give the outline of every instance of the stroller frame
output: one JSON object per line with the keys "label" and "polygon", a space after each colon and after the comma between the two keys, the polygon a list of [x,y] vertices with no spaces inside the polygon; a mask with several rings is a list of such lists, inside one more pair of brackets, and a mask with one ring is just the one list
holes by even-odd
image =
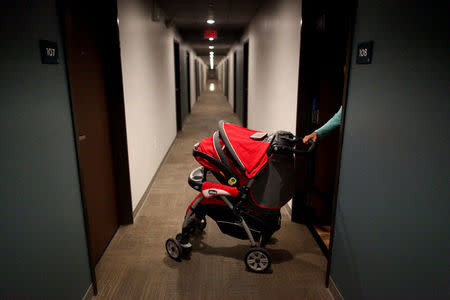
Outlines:
{"label": "stroller frame", "polygon": [[[203,195],[199,195],[199,197],[193,202],[188,211],[185,217],[182,228],[182,237],[181,241],[186,241],[186,237],[189,238],[190,227],[195,221],[200,222],[192,218],[196,218],[195,211],[196,207],[200,204],[204,197]],[[234,215],[239,218],[239,220],[247,235],[252,247],[256,247],[257,243],[254,238],[249,227],[244,219],[240,213],[239,209],[236,209],[240,203],[239,201],[236,206],[231,203],[224,195],[219,195],[220,199],[226,204]],[[248,184],[243,187],[249,189],[253,183],[255,179],[251,179]],[[200,167],[196,169],[190,174],[192,174],[196,171],[203,167]],[[180,244],[184,247],[189,243]],[[247,195],[242,195],[244,201]],[[202,222],[202,220],[199,221]]]}
{"label": "stroller frame", "polygon": [[[271,264],[271,259],[267,250],[263,248],[270,238],[280,227],[281,217],[279,207],[277,212],[269,217],[263,215],[260,217],[250,214],[244,210],[243,206],[251,196],[251,190],[261,170],[248,179],[247,183],[241,185],[239,177],[232,170],[228,161],[225,157],[219,138],[219,132],[216,131],[213,136],[214,144],[214,149],[217,154],[218,159],[197,150],[200,143],[195,144],[193,148],[193,155],[203,165],[193,170],[190,174],[188,180],[189,185],[200,193],[188,207],[182,227],[182,231],[173,238],[168,239],[165,244],[167,253],[172,259],[179,260],[184,255],[188,254],[192,249],[189,237],[197,231],[206,228],[206,215],[210,215],[216,222],[223,233],[242,239],[249,240],[251,246],[244,258],[245,265],[250,271],[259,273],[268,270]],[[308,150],[300,150],[295,148],[301,139],[288,132],[278,132],[269,139],[270,147],[267,151],[268,155],[283,153],[290,155],[294,153],[303,155],[313,152],[315,148],[315,143],[311,143]],[[221,207],[226,207],[231,219],[226,221],[213,218],[207,210],[208,203],[201,205],[206,200],[221,201]],[[235,165],[235,169],[246,170],[236,153],[228,153]],[[224,224],[233,228],[237,228],[239,232],[232,234],[221,229]],[[206,181],[208,172],[213,174],[221,184]],[[279,134],[286,143],[274,143],[274,137]],[[265,224],[263,218],[268,218],[270,225]],[[251,227],[245,219],[251,217],[248,221],[252,221]],[[224,122],[220,121],[219,125],[222,129]],[[230,143],[227,139],[223,144]],[[230,178],[234,180],[230,185]]]}

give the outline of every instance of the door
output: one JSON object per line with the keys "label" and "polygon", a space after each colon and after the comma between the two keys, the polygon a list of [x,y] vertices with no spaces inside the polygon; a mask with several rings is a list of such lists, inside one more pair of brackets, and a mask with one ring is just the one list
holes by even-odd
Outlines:
{"label": "door", "polygon": [[87,218],[89,247],[91,265],[96,265],[119,226],[113,158],[110,127],[109,111],[103,63],[102,48],[103,37],[98,25],[98,19],[92,10],[86,10],[87,3],[76,1],[69,1],[63,7],[66,56],[75,131],[77,140],[78,160],[85,212]]}
{"label": "door", "polygon": [[243,63],[244,70],[243,75],[243,114],[242,119],[243,127],[247,127],[248,125],[248,74],[249,68],[248,70],[249,58],[249,43],[248,41],[244,44]]}
{"label": "door", "polygon": [[198,60],[195,60],[195,80],[196,96],[195,101],[198,101],[198,99],[200,92],[199,83],[200,85],[199,69],[199,65]]}
{"label": "door", "polygon": [[174,68],[175,76],[175,84],[176,106],[176,115],[177,129],[179,132],[182,128],[181,104],[181,97],[180,76],[180,56],[179,43],[175,41],[174,44],[174,62],[175,70]]}
{"label": "door", "polygon": [[237,90],[237,52],[235,49],[233,56],[233,87],[234,91],[233,96],[233,112],[236,113],[236,108]]}
{"label": "door", "polygon": [[227,98],[228,99],[229,94],[228,96],[229,83],[228,79],[229,75],[229,63],[228,58],[225,62],[224,69],[225,67],[224,77],[225,95]]}
{"label": "door", "polygon": [[187,66],[186,70],[187,70],[186,74],[187,82],[187,97],[188,113],[191,113],[191,85],[190,66],[190,55],[189,51],[186,51],[187,61]]}

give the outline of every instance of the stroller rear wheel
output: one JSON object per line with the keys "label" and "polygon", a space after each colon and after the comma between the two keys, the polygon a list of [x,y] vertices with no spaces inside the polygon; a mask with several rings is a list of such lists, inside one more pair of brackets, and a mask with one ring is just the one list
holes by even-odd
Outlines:
{"label": "stroller rear wheel", "polygon": [[182,248],[178,240],[171,238],[167,240],[165,245],[166,249],[167,252],[170,257],[175,260],[179,260],[181,256],[182,252]]}
{"label": "stroller rear wheel", "polygon": [[271,264],[271,260],[270,256],[266,250],[262,248],[258,247],[254,247],[256,248],[251,248],[247,253],[244,260],[246,266],[250,271],[258,273],[262,273],[268,270]]}
{"label": "stroller rear wheel", "polygon": [[206,224],[206,219],[205,218],[201,219],[201,220],[198,226],[200,227],[198,228],[202,231],[206,228],[207,222]]}

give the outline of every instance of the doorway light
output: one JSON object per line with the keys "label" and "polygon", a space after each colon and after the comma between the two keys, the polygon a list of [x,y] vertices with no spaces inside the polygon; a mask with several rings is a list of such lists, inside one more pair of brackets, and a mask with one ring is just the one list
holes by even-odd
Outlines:
{"label": "doorway light", "polygon": [[208,53],[213,56],[215,54],[213,53],[215,52],[211,51]]}
{"label": "doorway light", "polygon": [[208,19],[207,22],[209,24],[214,24],[215,22],[215,20],[213,19]]}
{"label": "doorway light", "polygon": [[215,91],[215,84],[214,83],[210,83],[209,87],[209,91]]}

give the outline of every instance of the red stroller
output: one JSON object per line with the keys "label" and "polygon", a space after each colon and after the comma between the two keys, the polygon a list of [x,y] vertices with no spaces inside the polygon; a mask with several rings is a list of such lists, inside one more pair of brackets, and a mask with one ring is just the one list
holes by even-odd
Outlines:
{"label": "red stroller", "polygon": [[[171,258],[179,260],[183,254],[191,251],[190,237],[197,229],[202,230],[206,227],[206,216],[210,217],[216,222],[223,233],[244,240],[250,240],[251,246],[244,259],[246,265],[249,270],[255,272],[264,272],[271,266],[271,259],[269,253],[263,248],[275,231],[280,230],[281,218],[280,209],[292,198],[294,189],[294,153],[304,154],[313,151],[315,145],[311,144],[310,148],[306,151],[295,149],[296,144],[301,140],[291,133],[280,131],[270,135],[266,133],[247,129],[233,124],[219,121],[219,130],[210,137],[205,138],[193,147],[193,156],[202,166],[191,172],[188,181],[191,187],[200,192],[187,209],[181,233],[177,235],[175,239],[171,238],[166,241],[166,251]],[[219,183],[208,180],[209,174],[213,175]]]}

